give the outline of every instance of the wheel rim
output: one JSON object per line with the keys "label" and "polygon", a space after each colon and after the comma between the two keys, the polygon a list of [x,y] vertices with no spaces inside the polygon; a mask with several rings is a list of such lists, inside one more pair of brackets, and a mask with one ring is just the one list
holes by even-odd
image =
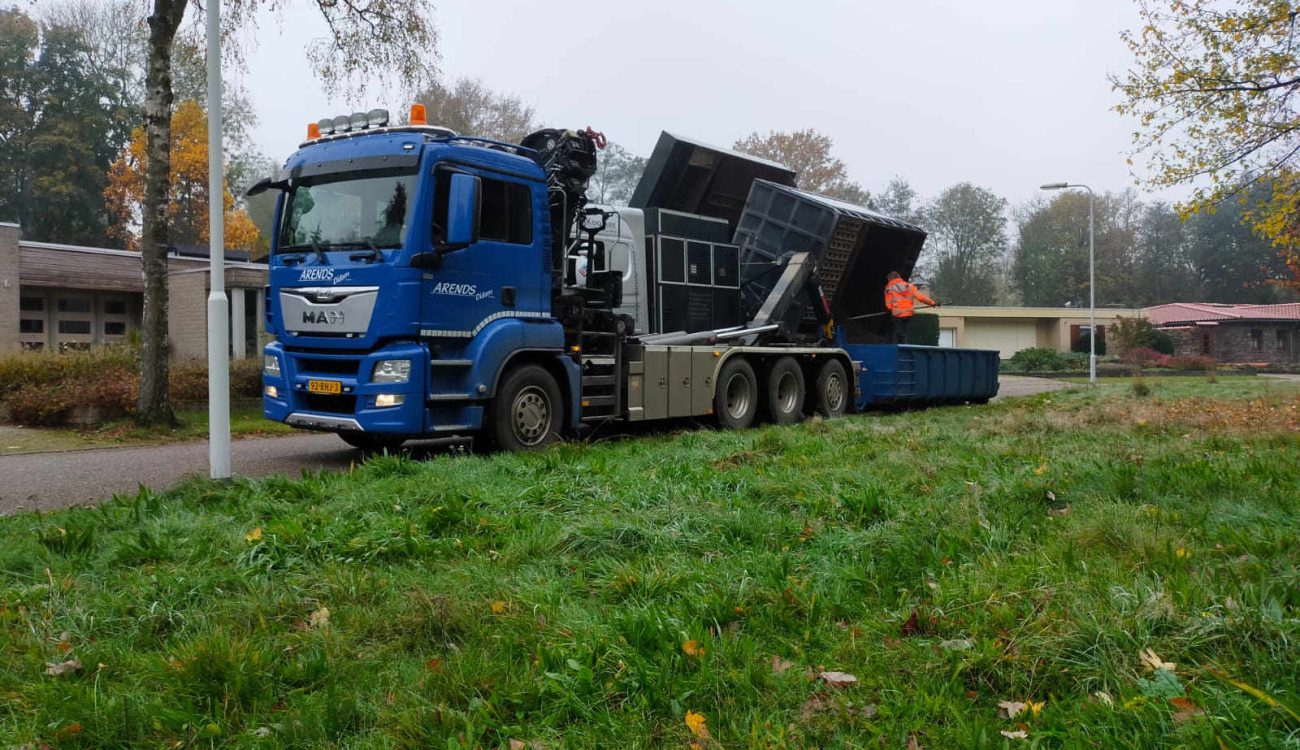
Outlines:
{"label": "wheel rim", "polygon": [[526,386],[516,395],[511,408],[513,431],[521,443],[528,446],[540,444],[550,432],[551,422],[551,410],[549,400],[543,390],[536,386]]}
{"label": "wheel rim", "polygon": [[786,369],[779,374],[776,384],[776,405],[782,413],[791,413],[798,407],[800,400],[799,385],[794,373]]}
{"label": "wheel rim", "polygon": [[837,373],[829,374],[825,382],[824,393],[826,405],[828,410],[833,413],[837,412],[843,407],[845,395],[845,391],[843,378]]}
{"label": "wheel rim", "polygon": [[733,419],[740,419],[749,411],[751,402],[751,394],[748,381],[742,373],[735,373],[729,379],[726,386],[726,410],[729,417]]}

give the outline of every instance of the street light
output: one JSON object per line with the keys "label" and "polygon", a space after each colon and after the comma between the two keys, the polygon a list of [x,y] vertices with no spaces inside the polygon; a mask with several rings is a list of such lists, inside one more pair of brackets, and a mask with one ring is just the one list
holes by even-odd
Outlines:
{"label": "street light", "polygon": [[1095,316],[1095,266],[1094,243],[1094,191],[1086,185],[1061,182],[1044,184],[1039,187],[1044,190],[1058,190],[1072,188],[1080,188],[1088,191],[1089,199],[1089,313],[1090,329],[1089,344],[1090,348],[1089,359],[1089,385],[1096,385],[1096,348],[1097,330]]}

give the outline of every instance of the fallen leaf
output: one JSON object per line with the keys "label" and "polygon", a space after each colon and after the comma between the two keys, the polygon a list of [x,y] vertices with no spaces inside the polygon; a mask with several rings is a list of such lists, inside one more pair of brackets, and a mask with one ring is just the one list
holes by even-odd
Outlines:
{"label": "fallen leaf", "polygon": [[1170,699],[1170,703],[1176,708],[1172,716],[1173,721],[1177,724],[1182,724],[1195,717],[1204,713],[1203,709],[1186,697],[1175,697]]}
{"label": "fallen leaf", "polygon": [[1032,471],[1037,476],[1041,476],[1047,472],[1049,467],[1047,463],[1042,463]]}
{"label": "fallen leaf", "polygon": [[923,746],[919,742],[916,734],[910,734],[908,738],[907,750],[923,750]]}
{"label": "fallen leaf", "polygon": [[1033,716],[1038,716],[1045,705],[1046,700],[1036,702],[1031,700],[1027,701],[1027,705]]}
{"label": "fallen leaf", "polygon": [[851,685],[857,683],[858,679],[853,675],[848,673],[836,671],[823,671],[818,675],[821,680],[833,687],[846,687]]}
{"label": "fallen leaf", "polygon": [[973,642],[967,639],[956,639],[954,640],[945,640],[940,642],[940,647],[946,650],[953,650],[958,651],[969,650],[974,646]]}
{"label": "fallen leaf", "polygon": [[773,655],[770,662],[772,671],[778,674],[782,673],[794,667],[796,665],[791,661],[787,660],[775,655]]}
{"label": "fallen leaf", "polygon": [[490,603],[490,609],[493,614],[499,615],[504,613],[507,608],[506,602],[499,600],[495,600]]}
{"label": "fallen leaf", "polygon": [[266,726],[262,726],[254,730],[253,734],[255,737],[262,738],[272,735],[272,729]]}
{"label": "fallen leaf", "polygon": [[330,620],[330,610],[326,607],[322,607],[310,613],[309,620],[310,627],[328,627]]}
{"label": "fallen leaf", "polygon": [[67,736],[74,736],[81,733],[83,731],[83,727],[79,722],[74,722],[59,730],[61,734]]}
{"label": "fallen leaf", "polygon": [[1011,739],[1027,739],[1028,735],[1027,731],[1021,730],[1010,731],[1008,730],[1000,730],[1000,734],[1005,737]]}
{"label": "fallen leaf", "polygon": [[900,631],[903,636],[912,636],[920,633],[920,620],[918,611],[914,608],[906,621],[901,626]]}
{"label": "fallen leaf", "polygon": [[517,739],[511,738],[509,741],[509,750],[525,750],[527,746],[523,741]]}
{"label": "fallen leaf", "polygon": [[72,646],[70,642],[70,634],[65,630],[61,635],[57,647],[60,652],[65,654],[72,650]]}
{"label": "fallen leaf", "polygon": [[1016,701],[1000,701],[998,705],[1000,709],[998,713],[999,718],[1013,718],[1026,709],[1027,703]]}
{"label": "fallen leaf", "polygon": [[815,693],[805,701],[800,710],[800,719],[805,722],[808,721],[818,714],[828,712],[831,708],[831,704],[828,698],[824,695],[819,693]]}
{"label": "fallen leaf", "polygon": [[699,658],[703,657],[705,653],[705,649],[699,645],[697,641],[693,640],[688,640],[682,644],[682,651],[687,655],[695,658]]}
{"label": "fallen leaf", "polygon": [[867,704],[862,706],[859,710],[861,716],[868,719],[873,718],[879,713],[879,707],[875,704]]}
{"label": "fallen leaf", "polygon": [[1096,691],[1093,695],[1100,702],[1109,707],[1114,707],[1114,700],[1106,691]]}
{"label": "fallen leaf", "polygon": [[685,716],[685,723],[692,733],[699,739],[709,739],[710,737],[706,723],[706,719],[705,715],[688,710]]}
{"label": "fallen leaf", "polygon": [[1175,663],[1163,661],[1152,649],[1148,648],[1139,653],[1141,661],[1152,671],[1166,670],[1172,672],[1177,668]]}
{"label": "fallen leaf", "polygon": [[1048,514],[1052,516],[1065,516],[1069,515],[1071,511],[1071,507],[1068,504],[1063,507],[1058,509],[1049,509]]}
{"label": "fallen leaf", "polygon": [[82,663],[76,659],[71,659],[61,663],[47,662],[45,673],[50,676],[58,677],[67,674],[72,674],[81,671],[83,667]]}
{"label": "fallen leaf", "polygon": [[1057,498],[1053,491],[1048,490],[1046,493],[1046,496],[1049,501],[1055,502]]}
{"label": "fallen leaf", "polygon": [[438,670],[441,666],[442,659],[438,657],[434,657],[424,661],[424,666],[427,670],[434,671]]}
{"label": "fallen leaf", "polygon": [[263,536],[263,533],[261,527],[257,527],[245,534],[246,542],[252,543],[261,540]]}

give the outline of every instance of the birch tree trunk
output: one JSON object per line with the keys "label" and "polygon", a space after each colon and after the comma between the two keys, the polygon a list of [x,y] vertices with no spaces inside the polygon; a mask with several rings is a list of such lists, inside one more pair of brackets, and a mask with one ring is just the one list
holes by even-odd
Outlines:
{"label": "birch tree trunk", "polygon": [[173,102],[171,67],[172,46],[188,0],[154,0],[152,13],[149,17],[148,64],[146,75],[145,123],[147,160],[141,241],[142,262],[145,284],[142,332],[141,373],[137,421],[143,424],[176,424],[169,398],[168,281],[167,253],[169,229],[167,213],[170,166],[171,111]]}

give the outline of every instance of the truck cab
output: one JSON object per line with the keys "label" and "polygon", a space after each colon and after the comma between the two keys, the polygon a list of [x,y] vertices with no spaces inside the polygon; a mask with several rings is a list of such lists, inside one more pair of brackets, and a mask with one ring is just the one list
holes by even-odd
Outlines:
{"label": "truck cab", "polygon": [[276,338],[264,350],[264,415],[298,427],[336,431],[358,447],[379,448],[413,437],[477,431],[483,424],[485,403],[495,392],[506,359],[524,355],[545,361],[545,366],[563,374],[564,333],[551,314],[550,205],[545,174],[535,160],[488,141],[461,138],[444,129],[424,127],[379,127],[310,140],[288,159],[281,174],[267,186],[279,189],[266,304],[268,329]]}

